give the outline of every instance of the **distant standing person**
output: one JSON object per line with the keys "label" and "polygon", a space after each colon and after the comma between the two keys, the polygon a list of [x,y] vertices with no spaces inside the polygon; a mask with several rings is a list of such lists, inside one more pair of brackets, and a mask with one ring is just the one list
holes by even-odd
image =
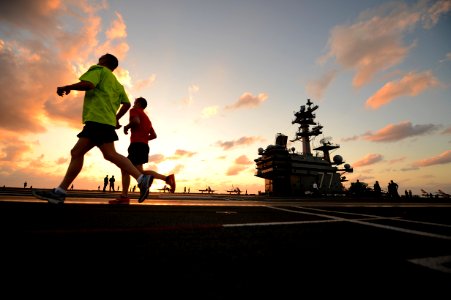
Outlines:
{"label": "distant standing person", "polygon": [[27,182],[25,180],[24,184],[24,188],[28,187],[27,186]]}
{"label": "distant standing person", "polygon": [[114,193],[115,189],[114,186],[115,180],[114,175],[112,175],[109,180],[109,191],[113,191]]}
{"label": "distant standing person", "polygon": [[132,175],[137,180],[140,191],[140,200],[147,196],[149,188],[153,181],[153,177],[142,173],[124,156],[116,152],[114,142],[119,139],[115,130],[120,128],[119,119],[130,109],[131,105],[123,85],[118,81],[113,72],[118,66],[118,60],[114,55],[107,53],[99,58],[98,63],[90,67],[87,72],[81,75],[78,83],[57,87],[57,94],[61,96],[68,95],[72,90],[85,91],[83,106],[82,121],[84,125],[83,130],[77,135],[78,140],[71,151],[71,159],[65,175],[60,185],[50,191],[43,190],[33,191],[33,195],[54,204],[64,204],[68,188],[82,170],[85,154],[95,147],[99,148],[105,159],[113,163],[121,169]]}
{"label": "distant standing person", "polygon": [[[139,171],[143,173],[164,181],[170,186],[170,192],[174,194],[176,187],[175,176],[172,174],[168,176],[163,175],[151,170],[143,170],[143,164],[148,163],[149,149],[149,141],[155,139],[157,136],[150,120],[144,110],[147,106],[147,99],[140,97],[135,99],[133,107],[130,111],[129,116],[129,123],[124,128],[124,132],[127,136],[129,128],[131,132],[130,140],[131,142],[128,148],[128,157],[132,163],[136,166]],[[108,201],[111,204],[129,204],[130,200],[128,193],[130,182],[130,175],[124,170],[122,170],[122,194],[116,199]],[[140,202],[144,201],[146,197],[138,201]]]}
{"label": "distant standing person", "polygon": [[388,185],[388,189],[389,197],[392,198],[396,199],[400,197],[398,191],[398,184],[391,180]]}
{"label": "distant standing person", "polygon": [[108,175],[106,175],[104,179],[103,193],[104,192],[105,192],[108,185],[109,181]]}
{"label": "distant standing person", "polygon": [[381,191],[382,193],[380,185],[378,181],[376,181],[373,187],[374,192],[376,197],[380,197],[381,195]]}

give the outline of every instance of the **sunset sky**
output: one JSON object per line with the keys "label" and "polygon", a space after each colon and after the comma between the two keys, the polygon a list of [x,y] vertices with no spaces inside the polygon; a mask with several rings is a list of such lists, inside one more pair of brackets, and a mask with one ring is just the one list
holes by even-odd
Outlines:
{"label": "sunset sky", "polygon": [[[147,112],[158,136],[150,145],[150,161],[145,167],[166,174],[175,173],[178,193],[189,187],[193,193],[208,186],[220,193],[237,186],[248,193],[264,192],[264,180],[255,176],[258,149],[275,143],[276,133],[282,133],[293,139],[298,128],[291,123],[295,112],[310,98],[318,107],[315,120],[324,126],[323,134],[312,140],[312,148],[319,146],[320,138],[329,137],[341,147],[330,155],[340,154],[354,169],[354,173],[346,175],[351,182],[357,179],[372,185],[377,179],[385,190],[390,179],[398,182],[401,194],[407,188],[420,195],[420,188],[433,193],[440,189],[451,194],[451,0],[436,1],[314,0],[229,0],[94,1],[80,0],[0,1],[0,186],[22,186],[24,181],[36,188],[52,188],[59,184],[68,166],[71,150],[81,129],[81,110],[84,92],[74,92],[63,98],[57,96],[55,87],[78,82],[78,77],[107,52],[119,57],[119,67],[114,73],[125,87],[131,101],[140,95],[149,101]],[[106,175],[114,175],[120,185],[120,170],[105,159],[95,147],[85,158],[84,168],[74,183],[75,188],[96,189]],[[116,150],[126,156],[129,139],[120,129]],[[155,181],[151,191],[163,187],[163,181]],[[301,141],[288,145],[302,151]],[[122,126],[128,123],[128,114],[121,119]]]}

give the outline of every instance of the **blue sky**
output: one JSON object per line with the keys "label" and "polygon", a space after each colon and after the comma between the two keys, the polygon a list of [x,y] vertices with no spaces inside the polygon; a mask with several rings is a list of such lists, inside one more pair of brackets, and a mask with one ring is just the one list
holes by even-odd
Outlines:
{"label": "blue sky", "polygon": [[[159,137],[152,142],[149,167],[163,173],[175,172],[180,192],[185,185],[193,191],[210,186],[220,192],[235,186],[253,193],[264,190],[264,180],[254,176],[258,148],[273,144],[277,133],[284,133],[292,140],[297,129],[291,122],[294,112],[310,98],[318,106],[317,119],[324,127],[323,134],[312,141],[313,148],[322,137],[330,137],[342,147],[332,154],[340,154],[356,171],[346,176],[353,181],[359,179],[372,185],[376,179],[384,186],[393,178],[402,190],[411,189],[418,194],[422,188],[434,193],[439,189],[451,192],[449,174],[451,159],[450,87],[451,75],[451,1],[116,1],[21,1],[0,4],[0,63],[2,67],[0,100],[0,184],[21,186],[25,179],[33,186],[52,187],[59,183],[67,167],[70,150],[80,129],[82,93],[62,99],[55,95],[56,86],[72,83],[106,51],[120,57],[120,67],[115,73],[126,88],[130,99],[142,96],[149,100],[148,113]],[[101,157],[100,152],[94,150],[86,158],[83,171],[74,183],[76,187],[96,189],[106,174],[119,176],[119,170]],[[129,137],[119,133],[118,151],[126,154]],[[303,151],[298,141],[291,146]],[[126,125],[128,114],[121,122]]]}

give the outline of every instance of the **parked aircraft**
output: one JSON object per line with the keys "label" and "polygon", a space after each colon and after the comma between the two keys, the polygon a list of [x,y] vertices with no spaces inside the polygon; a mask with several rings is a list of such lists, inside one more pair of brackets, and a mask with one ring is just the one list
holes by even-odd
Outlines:
{"label": "parked aircraft", "polygon": [[450,194],[444,192],[440,189],[439,188],[438,192],[442,197],[446,198],[450,198],[451,196]]}
{"label": "parked aircraft", "polygon": [[205,192],[209,193],[207,194],[214,193],[215,191],[214,189],[213,191],[209,185],[207,188],[202,190],[203,189],[198,190],[203,193]]}
{"label": "parked aircraft", "polygon": [[233,188],[233,186],[231,190],[227,190],[228,193],[230,194],[234,193],[238,195],[242,194],[241,193],[241,190],[237,187],[238,188]]}

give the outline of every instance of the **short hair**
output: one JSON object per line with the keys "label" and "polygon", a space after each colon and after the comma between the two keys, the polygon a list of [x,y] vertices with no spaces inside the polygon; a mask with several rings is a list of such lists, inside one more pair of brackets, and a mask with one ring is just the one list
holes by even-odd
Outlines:
{"label": "short hair", "polygon": [[145,109],[147,106],[147,100],[145,98],[141,97],[135,99],[137,102],[138,100],[138,102],[143,109]]}
{"label": "short hair", "polygon": [[106,65],[108,67],[112,70],[114,70],[117,68],[119,63],[117,58],[113,55],[109,53],[107,53],[100,58],[103,58]]}

